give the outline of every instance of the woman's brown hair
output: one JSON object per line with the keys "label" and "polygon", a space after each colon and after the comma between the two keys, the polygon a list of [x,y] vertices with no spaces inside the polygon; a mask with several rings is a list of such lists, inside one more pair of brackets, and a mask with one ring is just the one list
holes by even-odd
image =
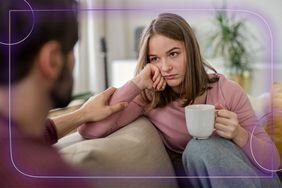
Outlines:
{"label": "woman's brown hair", "polygon": [[204,93],[208,89],[210,89],[210,84],[217,82],[219,78],[217,76],[209,77],[205,69],[206,68],[210,69],[215,72],[216,72],[212,67],[205,62],[201,54],[199,46],[195,35],[192,29],[186,21],[181,17],[175,14],[169,13],[161,13],[157,18],[153,19],[149,25],[145,28],[142,34],[139,45],[139,51],[138,64],[136,70],[136,75],[142,71],[142,70],[149,61],[148,57],[149,41],[151,37],[155,34],[159,34],[164,36],[175,40],[184,42],[185,47],[185,51],[187,58],[186,75],[180,87],[180,93],[176,93],[170,87],[166,87],[164,91],[158,92],[151,92],[147,90],[142,91],[142,95],[145,101],[149,103],[149,108],[162,107],[175,100],[180,98],[184,99],[183,106],[186,106],[193,103],[196,98]]}

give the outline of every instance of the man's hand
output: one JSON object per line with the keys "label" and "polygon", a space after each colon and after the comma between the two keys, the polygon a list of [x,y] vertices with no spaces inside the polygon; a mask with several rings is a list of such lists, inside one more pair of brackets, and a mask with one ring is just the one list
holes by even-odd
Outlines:
{"label": "man's hand", "polygon": [[128,103],[126,102],[122,102],[111,105],[108,104],[110,99],[114,92],[115,92],[116,88],[110,88],[105,91],[97,95],[92,97],[77,110],[74,111],[63,115],[52,118],[53,121],[55,125],[57,132],[58,138],[60,138],[64,136],[71,131],[75,129],[79,126],[85,123],[89,122],[98,121],[103,119],[109,116],[114,113],[122,110],[127,107]]}
{"label": "man's hand", "polygon": [[85,115],[85,120],[86,122],[97,121],[104,119],[116,112],[120,111],[127,107],[128,103],[126,102],[122,102],[111,105],[108,104],[110,99],[114,92],[115,92],[116,88],[112,87],[110,88],[109,88],[103,92],[90,98],[86,103],[84,103],[80,109],[82,112],[81,114]]}

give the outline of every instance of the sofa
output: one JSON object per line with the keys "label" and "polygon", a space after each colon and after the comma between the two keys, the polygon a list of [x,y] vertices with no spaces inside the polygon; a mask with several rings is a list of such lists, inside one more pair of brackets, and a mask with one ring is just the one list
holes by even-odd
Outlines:
{"label": "sofa", "polygon": [[[154,188],[175,188],[179,187],[175,178],[168,178],[176,176],[175,175],[172,164],[158,132],[148,119],[141,117],[135,121],[106,137],[97,139],[85,140],[76,132],[69,135],[59,140],[55,147],[57,147],[64,158],[69,162],[87,171],[90,175],[99,177],[104,176],[106,178],[99,178],[95,179],[95,187],[101,187],[123,188],[127,187]],[[167,177],[163,179],[156,177],[162,177],[160,176]]]}
{"label": "sofa", "polygon": [[[148,188],[175,188],[179,187],[175,174],[172,162],[168,153],[161,140],[159,133],[149,120],[144,117],[140,117],[135,121],[104,138],[87,140],[82,138],[76,131],[59,140],[57,144],[54,145],[68,162],[87,171],[90,175],[95,177],[95,187],[111,188],[110,187],[116,188],[120,187],[125,188],[129,187]],[[249,97],[255,111],[263,126],[268,130],[272,130],[273,122],[268,121],[274,116],[270,117],[273,104],[277,107],[277,101],[273,101],[273,96],[280,100],[282,97],[272,92],[256,97]],[[282,128],[281,127],[282,120],[280,115],[276,115],[276,123],[281,125],[279,129],[275,129],[279,137],[281,137]],[[280,138],[273,138],[276,142],[277,146],[281,147],[282,143]],[[274,88],[274,91],[280,93],[280,89]],[[275,111],[280,112],[277,108]],[[278,88],[282,87],[280,84]],[[280,149],[280,156],[282,154]]]}

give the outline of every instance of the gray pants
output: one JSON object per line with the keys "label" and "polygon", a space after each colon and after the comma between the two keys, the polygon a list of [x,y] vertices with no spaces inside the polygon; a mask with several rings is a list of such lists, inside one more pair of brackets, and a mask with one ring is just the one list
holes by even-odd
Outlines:
{"label": "gray pants", "polygon": [[[264,174],[254,167],[246,156],[237,145],[230,141],[219,137],[211,137],[210,139],[204,140],[200,140],[192,139],[188,144],[182,156],[182,160],[185,172],[189,178],[189,182],[196,188],[200,187],[209,188],[207,187],[222,188],[227,188],[231,187],[238,188],[268,188],[266,187],[277,188],[282,187],[280,180],[276,174],[271,178],[271,174]],[[266,176],[264,177],[258,177],[260,176]]]}

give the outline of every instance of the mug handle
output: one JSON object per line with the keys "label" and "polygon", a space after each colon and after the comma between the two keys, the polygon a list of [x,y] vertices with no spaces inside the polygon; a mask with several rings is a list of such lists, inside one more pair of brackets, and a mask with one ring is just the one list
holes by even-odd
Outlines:
{"label": "mug handle", "polygon": [[[214,126],[216,121],[217,115],[217,114],[219,110],[216,110],[215,108],[214,113],[215,113],[214,120]],[[217,129],[213,128],[213,132],[214,131]]]}

